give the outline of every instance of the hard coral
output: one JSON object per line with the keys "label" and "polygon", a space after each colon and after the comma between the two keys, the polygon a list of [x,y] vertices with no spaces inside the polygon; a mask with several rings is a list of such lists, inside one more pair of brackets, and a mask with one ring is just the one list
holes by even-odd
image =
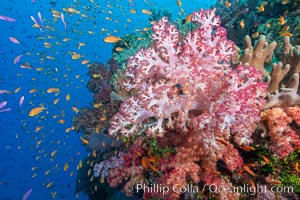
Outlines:
{"label": "hard coral", "polygon": [[276,47],[277,43],[273,41],[271,44],[267,44],[265,36],[262,35],[256,42],[257,43],[253,46],[252,46],[250,37],[248,36],[245,37],[245,49],[242,56],[239,59],[240,63],[247,64],[251,65],[256,67],[256,69],[264,73],[264,75],[268,75],[269,74],[265,69],[263,64],[268,63],[272,61],[273,52]]}
{"label": "hard coral", "polygon": [[289,77],[290,77],[295,74],[300,73],[300,45],[292,46],[290,42],[290,37],[285,36],[284,41],[282,56],[282,61],[284,65],[288,65],[287,64],[291,66],[291,68],[288,73],[285,82],[288,81]]}
{"label": "hard coral", "polygon": [[300,71],[300,45],[294,46],[293,47],[290,43],[290,38],[286,36],[284,39],[284,41],[282,49],[282,59],[281,57],[282,62],[280,62],[277,64],[273,64],[273,68],[272,72],[270,76],[271,80],[268,91],[271,93],[278,92],[280,88],[286,87],[291,81],[292,77],[299,73]]}
{"label": "hard coral", "polygon": [[[261,36],[255,43],[257,44],[253,47],[251,44],[250,36],[246,36],[245,40],[246,48],[240,58],[236,55],[233,57],[234,63],[247,64],[253,65],[256,69],[264,73],[268,80],[268,93],[267,102],[265,106],[265,109],[272,107],[281,106],[291,106],[300,105],[299,85],[300,46],[292,46],[290,43],[289,37],[285,37],[284,42],[282,49],[282,57],[276,58],[282,62],[274,63],[272,62],[273,52],[276,45],[276,41],[269,44],[265,41],[265,36]],[[270,74],[266,71],[265,66],[266,63],[272,63],[272,70]]]}

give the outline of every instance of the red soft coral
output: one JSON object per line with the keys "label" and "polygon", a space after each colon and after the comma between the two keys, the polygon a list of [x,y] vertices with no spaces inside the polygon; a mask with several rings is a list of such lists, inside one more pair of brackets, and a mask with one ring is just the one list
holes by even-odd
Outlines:
{"label": "red soft coral", "polygon": [[102,174],[106,173],[107,179],[108,184],[112,187],[116,187],[122,185],[122,189],[128,196],[132,196],[135,192],[135,186],[138,184],[143,184],[148,185],[148,181],[145,178],[145,171],[141,163],[139,155],[143,154],[144,152],[142,141],[143,140],[137,139],[127,152],[119,153],[119,158],[113,157],[105,161],[105,165],[111,165],[111,167],[107,167],[103,170],[109,171]]}
{"label": "red soft coral", "polygon": [[261,114],[262,120],[267,122],[267,125],[269,129],[269,133],[271,140],[271,148],[278,156],[282,158],[288,155],[295,149],[300,149],[300,143],[299,132],[297,135],[296,131],[291,128],[291,124],[294,120],[299,126],[299,121],[300,111],[299,107],[291,107],[283,108],[279,107],[275,107],[263,111]]}

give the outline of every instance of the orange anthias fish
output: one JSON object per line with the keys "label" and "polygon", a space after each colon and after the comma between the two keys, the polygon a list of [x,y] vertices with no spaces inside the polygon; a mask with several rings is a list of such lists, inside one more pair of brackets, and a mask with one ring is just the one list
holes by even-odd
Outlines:
{"label": "orange anthias fish", "polygon": [[29,114],[29,116],[33,117],[34,116],[38,115],[39,114],[44,110],[48,108],[43,107],[45,106],[43,104],[41,107],[37,107],[32,109]]}
{"label": "orange anthias fish", "polygon": [[70,101],[71,96],[70,98],[70,94],[67,94],[66,97],[67,102],[69,99]]}
{"label": "orange anthias fish", "polygon": [[89,141],[87,140],[88,139],[80,138],[83,144],[87,145],[88,143],[89,145]]}
{"label": "orange anthias fish", "polygon": [[104,41],[108,43],[114,43],[119,41],[122,40],[120,37],[113,36],[109,36],[105,38],[104,37]]}
{"label": "orange anthias fish", "polygon": [[286,23],[285,18],[282,16],[279,17],[281,18],[278,18],[280,24],[283,25]]}
{"label": "orange anthias fish", "polygon": [[226,8],[229,8],[231,5],[232,4],[228,1],[225,1],[225,4]]}
{"label": "orange anthias fish", "polygon": [[177,0],[177,4],[180,8],[182,5],[182,4],[181,0]]}
{"label": "orange anthias fish", "polygon": [[263,155],[262,154],[262,159],[267,163],[265,164],[270,164],[270,160],[268,158]]}
{"label": "orange anthias fish", "polygon": [[281,31],[283,34],[283,32],[287,32],[288,31],[290,27],[288,26],[284,26]]}
{"label": "orange anthias fish", "polygon": [[124,49],[120,47],[116,47],[116,49],[115,50],[119,52],[122,52]]}
{"label": "orange anthias fish", "polygon": [[259,12],[264,12],[265,8],[263,7],[268,4],[267,3],[266,1],[263,1],[259,7],[256,7],[258,13]]}
{"label": "orange anthias fish", "polygon": [[142,9],[142,13],[149,15],[153,14],[152,13],[151,11],[144,9]]}
{"label": "orange anthias fish", "polygon": [[286,37],[284,36],[292,37],[294,35],[292,33],[288,32],[284,32],[279,34],[281,35],[279,36]]}
{"label": "orange anthias fish", "polygon": [[300,171],[299,167],[299,163],[297,161],[294,166],[295,171],[299,173]]}
{"label": "orange anthias fish", "polygon": [[65,121],[62,119],[58,121],[58,123],[63,124],[65,124]]}
{"label": "orange anthias fish", "polygon": [[258,37],[259,36],[259,32],[256,32],[252,34],[252,38],[254,38],[254,39]]}
{"label": "orange anthias fish", "polygon": [[66,162],[64,165],[64,171],[67,171],[69,168],[69,164]]}
{"label": "orange anthias fish", "polygon": [[34,132],[36,133],[40,131],[40,130],[45,127],[41,126],[43,127],[39,126],[36,126],[36,128]]}
{"label": "orange anthias fish", "polygon": [[88,60],[84,60],[80,63],[82,64],[86,64],[90,61]]}
{"label": "orange anthias fish", "polygon": [[133,14],[137,13],[136,12],[136,10],[132,9],[129,11]]}
{"label": "orange anthias fish", "polygon": [[253,176],[257,176],[250,168],[244,165],[243,167],[245,171],[249,173],[249,174]]}
{"label": "orange anthias fish", "polygon": [[72,109],[73,111],[77,113],[79,112],[79,109],[74,105],[73,104]]}
{"label": "orange anthias fish", "polygon": [[191,22],[192,16],[192,14],[189,14],[186,18],[186,23],[187,23]]}
{"label": "orange anthias fish", "polygon": [[245,25],[244,19],[240,21],[240,28],[243,29],[244,29]]}
{"label": "orange anthias fish", "polygon": [[47,88],[47,93],[59,93],[60,92],[59,88],[49,88],[48,90]]}

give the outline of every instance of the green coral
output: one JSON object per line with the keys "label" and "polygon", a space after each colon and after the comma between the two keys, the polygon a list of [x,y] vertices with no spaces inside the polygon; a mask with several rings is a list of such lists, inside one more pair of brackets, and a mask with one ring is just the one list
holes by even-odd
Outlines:
{"label": "green coral", "polygon": [[295,191],[293,192],[300,193],[300,179],[299,175],[289,172],[286,171],[281,174],[281,181],[283,185],[292,186],[293,186]]}
{"label": "green coral", "polygon": [[[268,149],[261,146],[257,146],[255,150],[255,154],[258,158],[257,159],[258,163],[260,163],[261,171],[264,175],[268,176],[269,175],[276,180],[280,180],[282,186],[292,186],[294,189],[295,194],[300,192],[300,173],[296,171],[295,166],[296,163],[300,163],[300,153],[296,151],[292,152],[291,154],[286,157],[282,159],[276,156],[270,156],[270,153]],[[267,158],[270,162],[268,164],[263,158],[263,156]]]}
{"label": "green coral", "polygon": [[300,161],[300,155],[298,152],[294,151],[288,156],[283,159],[282,160],[277,157],[273,158],[271,162],[271,165],[275,172],[275,169],[279,175],[279,180],[281,181],[282,185],[289,186],[293,186],[295,190],[296,194],[300,192],[300,180],[299,171],[298,173],[295,169],[295,164]]}
{"label": "green coral", "polygon": [[150,10],[152,13],[149,19],[149,21],[157,21],[163,17],[165,16],[168,17],[169,21],[171,21],[172,17],[172,11],[169,9],[168,8],[163,10],[162,9],[152,8]]}
{"label": "green coral", "polygon": [[197,25],[190,22],[187,22],[186,19],[178,19],[175,21],[175,25],[179,31],[182,36],[196,29],[197,27]]}
{"label": "green coral", "polygon": [[[114,45],[113,54],[113,59],[117,61],[120,66],[125,67],[124,64],[129,57],[134,55],[139,49],[148,47],[151,41],[151,31],[146,29],[146,30],[130,34],[126,36],[119,41]],[[116,51],[117,47],[120,47],[124,50],[120,51]]]}
{"label": "green coral", "polygon": [[151,147],[152,153],[156,156],[161,157],[165,157],[170,155],[171,154],[175,152],[174,148],[171,148],[167,146],[163,148],[159,146],[156,139],[152,139],[149,143],[150,149]]}

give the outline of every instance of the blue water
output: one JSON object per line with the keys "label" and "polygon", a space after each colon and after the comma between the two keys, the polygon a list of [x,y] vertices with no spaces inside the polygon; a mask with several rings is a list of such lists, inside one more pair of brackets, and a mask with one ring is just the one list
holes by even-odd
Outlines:
{"label": "blue water", "polygon": [[[16,19],[16,23],[0,20],[1,35],[0,40],[0,90],[8,90],[11,94],[0,94],[0,101],[8,101],[7,107],[13,108],[8,112],[0,113],[0,154],[1,158],[0,173],[0,200],[7,200],[22,199],[25,192],[32,188],[32,191],[28,199],[75,199],[76,166],[88,153],[79,140],[80,133],[64,131],[72,126],[71,121],[74,114],[72,110],[73,105],[79,108],[89,105],[92,100],[92,96],[85,86],[88,80],[87,73],[88,69],[87,65],[80,64],[82,60],[105,62],[112,56],[112,45],[102,41],[108,35],[123,36],[136,30],[149,26],[148,15],[142,14],[141,9],[160,8],[169,8],[172,12],[174,20],[178,15],[180,8],[175,1],[163,1],[159,0],[151,1],[101,1],[95,0],[96,4],[87,0],[62,1],[38,0],[34,3],[29,0],[1,0],[0,5],[0,14]],[[208,4],[197,1],[182,0],[182,8],[187,14],[200,8],[208,8]],[[42,32],[37,28],[32,28],[33,22],[29,16],[33,16],[38,19],[37,12],[42,14],[44,27],[49,26]],[[47,109],[34,118],[28,116],[31,109],[43,104]],[[53,9],[63,13],[67,26],[66,31],[60,18],[52,17]],[[62,9],[72,7],[88,17],[86,18],[78,14],[67,13]],[[46,92],[48,88],[59,88],[61,92],[56,96]],[[77,60],[72,60],[71,52],[79,53],[82,57]],[[19,66],[25,63],[29,64],[34,69],[24,69]],[[9,37],[17,38],[21,44],[16,44],[9,41]],[[23,54],[19,63],[14,64],[14,57]],[[19,100],[21,96],[25,97],[23,105],[19,108]],[[45,48],[44,42],[52,43],[52,48]],[[78,199],[87,199],[83,194],[79,194]],[[69,169],[64,171],[64,165],[67,161]],[[134,15],[128,11],[134,9],[138,12]],[[43,127],[40,131],[35,132],[36,126]],[[68,93],[71,97],[68,102],[65,98]],[[28,93],[32,89],[37,89],[36,93]],[[79,42],[86,44],[78,49]],[[70,41],[63,42],[63,38],[70,38]],[[47,188],[46,184],[53,182],[51,187]],[[47,60],[47,55],[56,58]],[[60,99],[57,104],[52,103],[56,99]],[[20,92],[13,92],[21,86]],[[64,120],[65,124],[58,123],[59,120]],[[38,67],[43,69],[37,72]],[[104,18],[108,16],[111,20]],[[44,174],[49,170],[48,175]],[[53,118],[57,114],[57,118]]]}

